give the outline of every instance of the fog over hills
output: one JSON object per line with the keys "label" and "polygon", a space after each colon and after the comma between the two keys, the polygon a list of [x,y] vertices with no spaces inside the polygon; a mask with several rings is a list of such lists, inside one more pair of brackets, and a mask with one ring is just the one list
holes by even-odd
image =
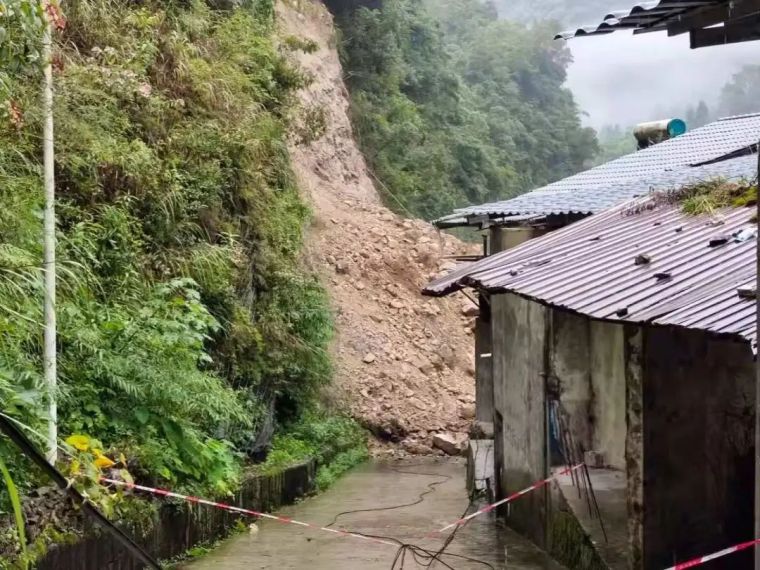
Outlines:
{"label": "fog over hills", "polygon": [[[684,116],[687,109],[704,100],[711,109],[715,109],[722,86],[746,64],[760,64],[760,42],[690,50],[688,36],[668,37],[663,32],[634,36],[631,32],[623,31],[609,35],[575,39],[567,42],[575,60],[568,71],[568,82],[584,115],[584,122],[597,128],[611,124],[628,126],[638,122],[674,115]],[[635,0],[496,0],[494,4],[502,17],[528,22],[540,19],[556,19],[558,30],[599,23],[607,12],[631,7]]]}

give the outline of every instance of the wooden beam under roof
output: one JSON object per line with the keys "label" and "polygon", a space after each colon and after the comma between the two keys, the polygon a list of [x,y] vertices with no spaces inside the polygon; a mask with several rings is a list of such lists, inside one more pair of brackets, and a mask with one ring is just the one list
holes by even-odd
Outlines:
{"label": "wooden beam under roof", "polygon": [[731,2],[726,2],[716,6],[711,6],[698,9],[667,23],[668,36],[674,36],[700,29],[740,19],[760,12],[760,0],[735,0]]}
{"label": "wooden beam under roof", "polygon": [[737,43],[756,40],[760,40],[760,11],[758,13],[740,20],[731,21],[722,26],[699,29],[690,30],[690,43],[692,49]]}

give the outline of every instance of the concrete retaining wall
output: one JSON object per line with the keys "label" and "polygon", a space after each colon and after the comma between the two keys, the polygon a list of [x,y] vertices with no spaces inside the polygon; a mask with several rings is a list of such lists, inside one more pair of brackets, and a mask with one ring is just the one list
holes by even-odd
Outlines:
{"label": "concrete retaining wall", "polygon": [[[217,509],[201,506],[166,503],[159,509],[158,519],[152,529],[143,535],[134,537],[148,552],[158,559],[165,560],[181,555],[194,546],[212,542],[226,535],[240,516]],[[313,460],[272,475],[259,475],[248,478],[234,498],[225,498],[221,501],[250,509],[267,512],[289,503],[315,489],[316,464]],[[46,556],[35,567],[40,570],[89,570],[93,569],[124,570],[135,570],[142,567],[107,534],[94,534],[74,544],[52,547]]]}

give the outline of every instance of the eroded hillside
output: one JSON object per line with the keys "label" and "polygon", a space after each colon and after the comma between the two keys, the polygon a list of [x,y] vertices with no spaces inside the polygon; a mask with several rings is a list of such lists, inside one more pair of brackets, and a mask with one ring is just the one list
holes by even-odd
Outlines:
{"label": "eroded hillside", "polygon": [[412,453],[430,452],[432,434],[439,432],[465,433],[474,413],[474,371],[472,359],[472,318],[467,316],[473,304],[463,296],[444,301],[424,299],[419,293],[422,284],[454,265],[451,256],[468,252],[471,247],[419,220],[404,219],[382,205],[369,170],[353,138],[349,114],[349,102],[336,45],[332,16],[321,3],[313,0],[287,1],[278,4],[281,33],[287,43],[307,45],[308,49],[293,50],[293,56],[314,80],[300,94],[305,116],[318,116],[321,128],[314,141],[295,136],[291,143],[291,157],[302,190],[311,202],[315,216],[308,240],[309,261],[322,276],[332,300],[338,335],[333,349],[336,363],[336,398],[382,439],[398,442]]}

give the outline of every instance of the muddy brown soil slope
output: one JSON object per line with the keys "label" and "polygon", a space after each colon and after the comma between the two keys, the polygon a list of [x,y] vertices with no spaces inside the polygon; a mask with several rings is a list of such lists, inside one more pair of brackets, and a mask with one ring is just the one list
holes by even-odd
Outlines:
{"label": "muddy brown soil slope", "polygon": [[440,234],[428,223],[399,217],[382,205],[366,163],[353,138],[349,115],[349,101],[336,48],[332,16],[318,0],[282,0],[278,6],[280,33],[285,42],[294,45],[293,38],[316,43],[316,50],[292,50],[292,56],[314,80],[300,95],[305,115],[324,116],[325,131],[317,140],[305,144],[302,137],[294,136],[291,145],[292,162],[302,189],[314,212],[314,222],[307,238],[309,263],[320,273],[332,299],[338,334],[334,347],[338,401],[382,439],[398,442],[411,453],[429,452],[433,434],[445,432],[465,433],[474,413],[474,372],[472,358],[472,318],[466,315],[473,304],[462,296],[445,300],[426,299],[418,293],[426,282],[455,265],[448,256],[472,249],[451,236]]}

